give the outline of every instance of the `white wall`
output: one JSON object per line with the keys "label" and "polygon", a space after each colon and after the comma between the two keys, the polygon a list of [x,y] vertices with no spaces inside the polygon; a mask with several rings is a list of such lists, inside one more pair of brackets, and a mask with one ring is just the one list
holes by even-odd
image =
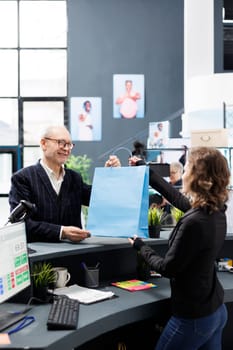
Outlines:
{"label": "white wall", "polygon": [[227,209],[226,213],[227,217],[227,232],[231,234],[232,236],[233,232],[233,215],[232,217],[233,209],[233,190],[230,191],[229,200],[227,204]]}
{"label": "white wall", "polygon": [[223,102],[229,104],[233,104],[233,74],[228,73],[220,74],[214,74],[214,0],[184,0],[184,16],[185,18],[184,29],[184,111],[182,129],[182,136],[188,137],[190,130],[193,126],[193,120],[198,114],[201,119],[205,121],[207,125],[198,123],[199,129],[213,128],[218,127],[223,127]]}
{"label": "white wall", "polygon": [[188,80],[194,77],[212,74],[214,70],[214,64],[213,60],[214,54],[214,44],[213,29],[214,18],[213,9],[213,0],[184,0],[184,79],[185,85]]}

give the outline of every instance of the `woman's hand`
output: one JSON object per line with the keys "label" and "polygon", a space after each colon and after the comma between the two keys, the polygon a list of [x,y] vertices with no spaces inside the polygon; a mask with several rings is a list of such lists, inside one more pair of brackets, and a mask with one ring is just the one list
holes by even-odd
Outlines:
{"label": "woman's hand", "polygon": [[130,166],[136,166],[136,163],[142,159],[136,156],[133,156],[129,158],[128,162]]}
{"label": "woman's hand", "polygon": [[128,240],[129,241],[131,245],[133,245],[135,240],[138,236],[136,235],[132,236],[134,237],[129,237]]}
{"label": "woman's hand", "polygon": [[141,251],[140,250],[143,245],[145,245],[145,244],[141,238],[140,238],[136,235],[132,236],[134,237],[129,237],[128,240],[135,250],[136,249],[137,251]]}

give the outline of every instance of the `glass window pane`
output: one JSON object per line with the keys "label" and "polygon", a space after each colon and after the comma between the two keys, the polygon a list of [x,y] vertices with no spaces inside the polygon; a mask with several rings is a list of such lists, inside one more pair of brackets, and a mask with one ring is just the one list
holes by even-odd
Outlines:
{"label": "glass window pane", "polygon": [[32,48],[37,47],[67,47],[67,26],[66,3],[65,1],[20,1],[20,47],[30,47]]}
{"label": "glass window pane", "polygon": [[67,54],[66,50],[22,50],[20,56],[20,96],[67,96]]}
{"label": "glass window pane", "polygon": [[42,131],[47,127],[51,125],[64,125],[64,102],[42,101],[36,102],[38,101],[32,102],[24,102],[23,106],[24,128],[24,145],[39,145],[39,143]]}
{"label": "glass window pane", "polygon": [[15,1],[0,1],[0,47],[10,48],[17,47],[18,45],[17,41],[18,35],[18,27],[17,6],[17,2]]}
{"label": "glass window pane", "polygon": [[23,167],[29,166],[35,164],[41,158],[42,154],[41,148],[39,147],[24,147],[23,152],[23,156],[24,162]]}
{"label": "glass window pane", "polygon": [[12,174],[12,154],[4,153],[6,154],[2,153],[0,155],[0,170],[1,168],[0,177],[0,193],[3,194],[8,194],[10,189],[10,181]]}
{"label": "glass window pane", "polygon": [[6,145],[18,145],[18,101],[15,99],[0,99],[0,144],[5,146]]}
{"label": "glass window pane", "polygon": [[1,97],[5,97],[9,96],[10,97],[17,96],[18,94],[18,55],[17,50],[0,50],[0,95]]}
{"label": "glass window pane", "polygon": [[10,212],[10,208],[8,200],[8,197],[3,197],[1,198],[0,199],[0,204],[1,212],[0,221],[0,225],[1,227],[7,223],[8,219]]}

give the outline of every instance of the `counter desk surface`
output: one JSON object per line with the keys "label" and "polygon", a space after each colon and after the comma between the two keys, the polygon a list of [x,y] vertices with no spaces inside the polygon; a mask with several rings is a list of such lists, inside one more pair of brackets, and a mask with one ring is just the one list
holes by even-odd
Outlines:
{"label": "counter desk surface", "polygon": [[[157,284],[157,288],[153,288],[145,291],[130,292],[111,286],[105,287],[113,291],[118,297],[89,305],[80,305],[79,319],[76,331],[47,331],[46,325],[50,304],[42,305],[35,305],[29,313],[35,317],[35,322],[23,329],[18,333],[10,335],[11,344],[7,346],[0,346],[0,348],[8,349],[40,349],[55,350],[64,349],[68,350],[79,346],[97,337],[115,329],[140,321],[152,318],[158,321],[162,318],[169,308],[170,287],[168,279],[164,278],[152,279],[152,281]],[[227,272],[221,272],[219,276],[225,290],[225,302],[233,302],[233,289],[232,284],[233,275]],[[14,311],[23,308],[22,304],[5,303],[0,306],[0,310]]]}
{"label": "counter desk surface", "polygon": [[[101,252],[105,251],[123,249],[127,249],[132,248],[127,238],[103,237],[90,237],[81,242],[77,243],[67,242],[51,243],[47,243],[41,242],[28,244],[28,246],[36,251],[35,253],[29,254],[31,260],[34,261],[41,260],[41,256],[47,259],[52,258],[59,256],[75,255],[80,254],[84,254],[94,252]],[[155,246],[162,245],[167,246],[167,232],[165,236],[158,239],[144,239],[149,244]]]}
{"label": "counter desk surface", "polygon": [[[41,242],[28,244],[30,248],[34,249],[36,252],[29,255],[32,262],[40,260],[42,256],[46,259],[54,258],[60,256],[70,256],[79,254],[83,254],[97,252],[101,252],[113,250],[124,249],[132,249],[132,248],[127,238],[103,237],[91,237],[79,243],[64,242],[54,243],[45,243]],[[145,239],[145,242],[154,247],[156,250],[162,247],[163,252],[167,249],[168,238],[171,232],[170,230],[161,230],[160,238],[154,239],[149,238]],[[229,233],[226,237],[225,242],[223,249],[221,253],[221,257],[232,257],[233,234]],[[229,251],[230,254],[224,255]]]}
{"label": "counter desk surface", "polygon": [[[21,332],[10,335],[12,344],[1,348],[18,349],[48,349],[46,350],[72,349],[81,345],[99,336],[123,326],[154,317],[158,317],[163,314],[170,295],[169,283],[167,279],[160,278],[157,283],[158,287],[143,291],[134,292],[134,293],[110,286],[106,288],[111,290],[116,294],[115,298],[88,305],[80,304],[79,318],[77,330],[73,331],[47,331],[46,325],[50,304],[44,305],[35,305],[29,313],[35,317],[35,322],[20,331]],[[0,306],[0,310],[14,311],[23,308],[22,304],[5,303]]]}
{"label": "counter desk surface", "polygon": [[[29,313],[35,317],[35,321],[29,326],[10,336],[11,344],[2,346],[0,348],[8,349],[38,349],[57,350],[64,349],[68,350],[79,346],[101,335],[124,326],[140,321],[147,320],[152,318],[159,321],[168,312],[169,306],[170,291],[169,280],[165,278],[155,278],[151,280],[158,286],[154,288],[145,291],[129,292],[112,286],[108,283],[105,283],[106,288],[113,291],[118,297],[89,305],[80,304],[80,310],[77,330],[73,331],[47,331],[46,325],[50,304],[42,305],[35,305]],[[92,254],[96,255],[107,254],[107,259],[110,256],[116,257],[120,256],[120,262],[124,254],[134,263],[133,256],[129,257],[130,252],[135,253],[131,246],[126,238],[114,238],[92,237],[79,244],[73,244],[64,242],[60,243],[35,243],[28,245],[37,251],[29,256],[32,263],[46,259],[50,260],[63,259],[63,261],[78,259],[79,255],[87,257]],[[219,276],[225,291],[225,303],[233,303],[233,274],[226,272],[220,272]],[[8,303],[3,303],[0,307],[0,311],[3,310],[15,311],[23,308],[24,304]],[[159,239],[148,239],[147,242],[156,248],[167,245],[167,238],[161,238]],[[122,263],[122,268],[126,269],[124,257]]]}

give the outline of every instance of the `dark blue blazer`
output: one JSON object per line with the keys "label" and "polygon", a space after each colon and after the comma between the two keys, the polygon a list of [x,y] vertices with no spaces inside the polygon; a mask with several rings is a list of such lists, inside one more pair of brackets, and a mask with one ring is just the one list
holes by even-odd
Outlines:
{"label": "dark blue blazer", "polygon": [[42,166],[39,163],[19,170],[12,176],[9,197],[11,211],[19,204],[20,200],[26,200],[36,205],[36,209],[26,221],[27,238],[28,242],[42,241],[55,242],[59,241],[60,230],[62,225],[67,226],[76,226],[81,228],[81,205],[89,206],[91,186],[84,183],[80,174],[70,169],[65,169],[65,174],[59,195],[55,191],[52,186],[49,178]]}

